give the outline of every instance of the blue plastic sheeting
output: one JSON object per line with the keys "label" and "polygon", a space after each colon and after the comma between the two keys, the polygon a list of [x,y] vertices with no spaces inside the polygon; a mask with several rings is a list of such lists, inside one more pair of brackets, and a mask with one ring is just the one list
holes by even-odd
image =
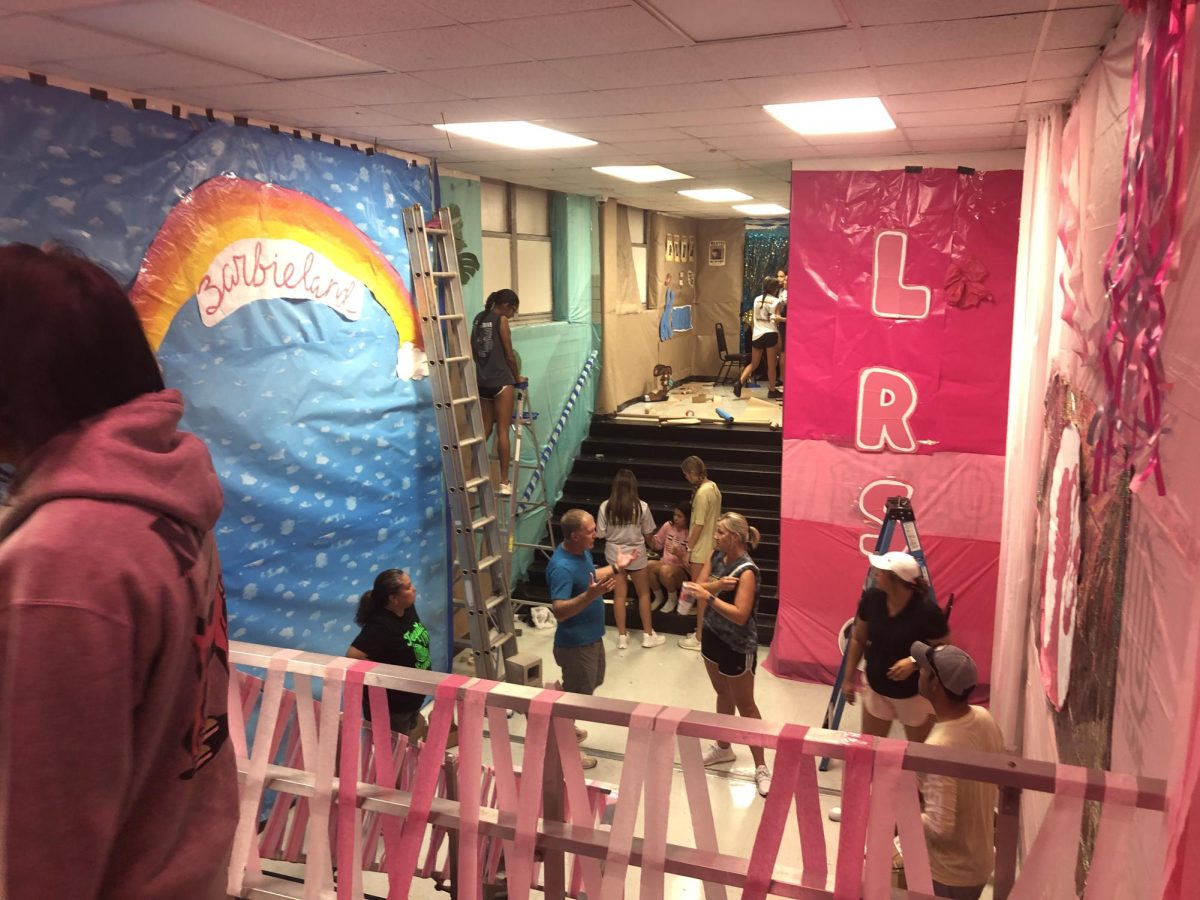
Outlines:
{"label": "blue plastic sheeting", "polygon": [[[435,421],[427,382],[397,379],[397,332],[379,304],[366,303],[360,320],[351,322],[320,302],[280,299],[255,301],[210,328],[202,324],[194,297],[176,314],[159,352],[168,383],[182,390],[190,405],[183,425],[206,440],[226,491],[226,504],[217,535],[229,591],[230,635],[237,639],[342,654],[356,632],[353,616],[358,596],[384,567],[409,569],[418,590],[418,609],[430,632],[434,666],[444,670],[449,662],[449,618],[443,484]],[[408,280],[408,260],[400,216],[403,206],[429,200],[428,169],[270,132],[136,110],[71,92],[0,78],[0,242],[62,240],[106,265],[125,284],[131,283],[150,243],[178,199],[207,179],[225,173],[300,190],[345,215]]]}

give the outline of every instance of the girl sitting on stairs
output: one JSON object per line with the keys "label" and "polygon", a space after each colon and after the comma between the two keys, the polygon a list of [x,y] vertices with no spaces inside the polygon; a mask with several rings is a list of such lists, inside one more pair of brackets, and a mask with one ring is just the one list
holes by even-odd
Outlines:
{"label": "girl sitting on stairs", "polygon": [[[660,590],[664,592],[666,599],[660,608],[663,613],[675,612],[680,587],[689,576],[688,549],[688,530],[690,526],[691,503],[686,499],[674,507],[671,520],[663,524],[659,530],[649,541],[651,547],[661,553],[661,559],[649,561],[647,565],[652,592],[656,593]],[[659,604],[656,598],[653,608]]]}

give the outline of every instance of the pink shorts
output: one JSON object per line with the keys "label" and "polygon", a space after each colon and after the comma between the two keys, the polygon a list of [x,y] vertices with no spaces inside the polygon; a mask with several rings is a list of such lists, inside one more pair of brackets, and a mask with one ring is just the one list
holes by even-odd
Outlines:
{"label": "pink shorts", "polygon": [[921,726],[935,713],[928,700],[918,695],[901,699],[887,697],[876,693],[865,682],[860,690],[865,710],[877,718],[888,721],[900,721],[902,725],[913,727]]}

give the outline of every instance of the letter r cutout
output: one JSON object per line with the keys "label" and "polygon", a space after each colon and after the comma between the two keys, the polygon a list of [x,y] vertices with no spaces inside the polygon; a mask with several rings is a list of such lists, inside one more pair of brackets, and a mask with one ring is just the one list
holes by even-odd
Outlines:
{"label": "letter r cutout", "polygon": [[876,238],[875,247],[872,304],[872,314],[881,317],[899,319],[921,319],[928,316],[930,309],[930,291],[928,287],[907,285],[903,282],[907,251],[907,234],[902,231],[881,231]]}
{"label": "letter r cutout", "polygon": [[880,451],[886,447],[897,452],[910,453],[917,451],[916,442],[908,421],[917,406],[918,395],[915,385],[906,375],[896,370],[882,367],[870,367],[860,371],[859,380],[855,443],[859,451]]}

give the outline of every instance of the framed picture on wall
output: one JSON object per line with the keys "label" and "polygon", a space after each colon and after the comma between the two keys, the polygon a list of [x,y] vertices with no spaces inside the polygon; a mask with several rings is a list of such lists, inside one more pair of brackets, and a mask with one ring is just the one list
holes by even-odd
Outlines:
{"label": "framed picture on wall", "polygon": [[681,261],[681,243],[680,245],[681,238],[679,235],[675,235],[673,243],[673,261]]}
{"label": "framed picture on wall", "polygon": [[665,238],[665,246],[664,259],[667,261],[672,261],[672,235],[667,234]]}
{"label": "framed picture on wall", "polygon": [[689,237],[688,244],[688,250],[687,261],[694,262],[696,253],[696,238],[694,235]]}
{"label": "framed picture on wall", "polygon": [[726,241],[709,241],[708,246],[708,265],[713,266],[725,266],[726,262]]}

